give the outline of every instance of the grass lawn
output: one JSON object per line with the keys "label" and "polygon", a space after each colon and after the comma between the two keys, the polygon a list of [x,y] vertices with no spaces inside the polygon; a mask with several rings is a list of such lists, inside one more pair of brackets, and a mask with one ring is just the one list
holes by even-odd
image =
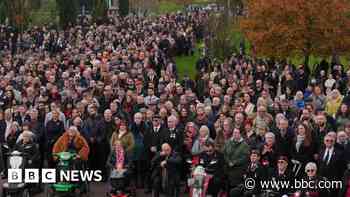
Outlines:
{"label": "grass lawn", "polygon": [[[170,13],[174,12],[181,11],[185,8],[185,4],[178,3],[170,1],[165,0],[161,0],[159,3],[157,11],[157,14],[163,14]],[[215,0],[193,0],[191,4],[193,4],[200,5],[198,4],[204,5],[209,4],[215,2]]]}
{"label": "grass lawn", "polygon": [[163,0],[159,2],[158,11],[157,9],[157,14],[163,14],[175,12],[180,11],[184,9],[184,5],[173,2],[165,1]]}
{"label": "grass lawn", "polygon": [[177,69],[179,76],[180,81],[184,75],[188,75],[191,79],[195,79],[196,74],[196,70],[195,66],[197,61],[201,56],[201,49],[203,48],[203,44],[201,43],[199,43],[195,49],[195,52],[193,56],[179,56],[175,58],[175,60],[177,67]]}

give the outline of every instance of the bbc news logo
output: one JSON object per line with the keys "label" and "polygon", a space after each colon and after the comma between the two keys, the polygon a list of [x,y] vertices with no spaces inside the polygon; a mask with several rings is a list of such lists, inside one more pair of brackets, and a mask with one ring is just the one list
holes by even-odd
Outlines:
{"label": "bbc news logo", "polygon": [[40,183],[38,182],[45,183],[70,182],[98,182],[102,181],[102,170],[64,170],[56,171],[56,169],[23,169],[25,170],[19,169],[8,169],[8,182],[11,183]]}

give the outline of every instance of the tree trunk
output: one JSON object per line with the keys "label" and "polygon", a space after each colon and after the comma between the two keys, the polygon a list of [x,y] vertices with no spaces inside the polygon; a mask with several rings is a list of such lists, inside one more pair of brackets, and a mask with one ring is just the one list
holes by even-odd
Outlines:
{"label": "tree trunk", "polygon": [[308,53],[304,55],[304,66],[309,66],[309,62],[310,56]]}

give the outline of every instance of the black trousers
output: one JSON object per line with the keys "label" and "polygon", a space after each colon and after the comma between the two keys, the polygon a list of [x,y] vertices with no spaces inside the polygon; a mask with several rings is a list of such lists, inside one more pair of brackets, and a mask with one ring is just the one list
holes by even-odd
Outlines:
{"label": "black trousers", "polygon": [[210,179],[208,186],[207,193],[213,196],[213,197],[217,197],[217,196],[220,191],[222,187],[221,188],[222,184],[222,179],[219,177],[212,177],[214,178]]}
{"label": "black trousers", "polygon": [[0,143],[0,173],[4,171],[5,171],[5,162],[7,161],[3,160],[6,158],[4,158],[4,154],[2,148],[3,150],[2,145],[2,143]]}
{"label": "black trousers", "polygon": [[144,188],[144,184],[146,183],[147,185],[147,162],[144,160],[135,160],[137,161],[133,161],[133,167],[134,171],[133,176],[134,184],[135,184],[137,188]]}
{"label": "black trousers", "polygon": [[169,184],[164,190],[161,185],[161,177],[157,177],[153,179],[153,186],[152,197],[159,197],[161,192],[163,192],[164,193],[166,197],[179,197],[180,195],[180,188],[179,184]]}
{"label": "black trousers", "polygon": [[54,144],[49,144],[47,150],[46,149],[47,154],[47,158],[48,168],[54,168],[56,166],[56,162],[54,161],[52,152]]}
{"label": "black trousers", "polygon": [[88,163],[89,169],[94,170],[101,170],[103,175],[103,177],[108,177],[107,172],[106,165],[107,157],[108,159],[109,150],[106,145],[107,144],[100,142],[102,143],[89,143],[90,149],[90,151]]}

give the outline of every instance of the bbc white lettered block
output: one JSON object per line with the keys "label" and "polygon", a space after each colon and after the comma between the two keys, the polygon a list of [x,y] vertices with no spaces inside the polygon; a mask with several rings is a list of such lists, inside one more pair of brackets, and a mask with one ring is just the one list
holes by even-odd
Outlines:
{"label": "bbc white lettered block", "polygon": [[41,178],[42,176],[42,183],[56,183],[56,169],[42,169]]}
{"label": "bbc white lettered block", "polygon": [[8,169],[8,183],[22,183],[22,169]]}
{"label": "bbc white lettered block", "polygon": [[25,183],[39,183],[39,169],[26,169],[25,172]]}

